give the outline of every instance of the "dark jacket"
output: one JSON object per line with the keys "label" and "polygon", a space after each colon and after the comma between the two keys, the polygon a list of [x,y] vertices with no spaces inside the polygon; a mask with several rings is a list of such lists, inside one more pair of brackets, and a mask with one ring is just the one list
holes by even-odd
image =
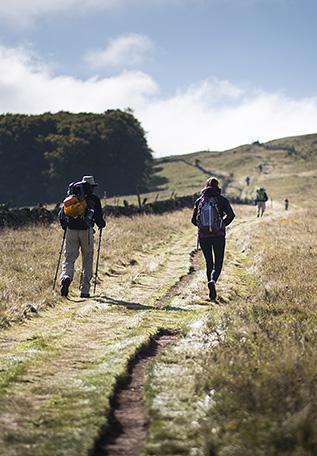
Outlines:
{"label": "dark jacket", "polygon": [[[93,209],[94,211],[92,223],[92,227],[95,222],[100,229],[105,227],[106,223],[103,217],[102,209],[101,204],[99,197],[93,194],[91,194],[86,196],[87,208],[89,209]],[[63,211],[62,207],[59,214],[59,219],[62,227],[65,231],[66,228],[73,230],[87,230],[88,226],[85,220],[81,217],[71,218],[73,217],[66,217]]]}
{"label": "dark jacket", "polygon": [[235,216],[231,206],[227,198],[223,197],[221,194],[221,188],[207,187],[201,191],[201,196],[196,200],[191,221],[197,227],[197,214],[199,205],[202,200],[204,196],[209,197],[216,197],[217,199],[219,214],[223,219],[224,223],[224,227],[222,231],[216,234],[212,233],[206,233],[199,229],[198,232],[199,239],[200,238],[219,236],[226,236],[225,227],[231,223]]}

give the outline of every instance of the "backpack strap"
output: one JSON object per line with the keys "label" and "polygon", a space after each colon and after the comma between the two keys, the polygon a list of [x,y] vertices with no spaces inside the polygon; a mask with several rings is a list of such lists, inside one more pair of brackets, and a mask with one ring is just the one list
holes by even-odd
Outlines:
{"label": "backpack strap", "polygon": [[219,196],[214,196],[216,197],[211,197],[212,201],[213,199],[214,205],[215,207],[219,217],[222,218],[220,213],[218,205],[219,205]]}
{"label": "backpack strap", "polygon": [[199,224],[201,212],[201,210],[206,198],[203,194],[199,199],[199,202],[197,208],[197,212],[196,219],[198,224]]}

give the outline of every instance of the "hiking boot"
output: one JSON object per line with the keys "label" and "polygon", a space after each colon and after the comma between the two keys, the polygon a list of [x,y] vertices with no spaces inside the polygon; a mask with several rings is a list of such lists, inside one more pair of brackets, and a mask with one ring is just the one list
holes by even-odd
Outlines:
{"label": "hiking boot", "polygon": [[215,282],[216,281],[212,280],[208,282],[209,293],[209,297],[211,301],[215,301],[217,296],[215,284]]}
{"label": "hiking boot", "polygon": [[88,293],[80,293],[80,297],[83,298],[90,298],[90,294]]}
{"label": "hiking boot", "polygon": [[69,288],[71,281],[72,280],[68,277],[64,277],[66,278],[62,279],[61,286],[61,296],[66,297],[68,296]]}

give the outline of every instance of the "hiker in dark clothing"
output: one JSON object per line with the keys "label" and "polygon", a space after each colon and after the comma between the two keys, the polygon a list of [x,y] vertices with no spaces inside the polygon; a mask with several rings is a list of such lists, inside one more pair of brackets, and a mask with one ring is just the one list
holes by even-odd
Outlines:
{"label": "hiker in dark clothing", "polygon": [[213,178],[209,178],[201,192],[201,196],[196,200],[191,221],[194,225],[198,227],[198,239],[206,261],[206,269],[210,299],[215,300],[217,295],[215,285],[221,273],[224,258],[225,246],[225,238],[226,232],[225,227],[231,223],[235,216],[228,199],[221,195],[221,190],[217,179]]}
{"label": "hiker in dark clothing", "polygon": [[101,231],[105,227],[106,223],[103,217],[101,203],[99,197],[93,194],[96,184],[93,176],[84,176],[81,181],[74,185],[81,185],[85,196],[86,208],[83,216],[72,217],[65,215],[65,208],[62,208],[59,215],[61,226],[66,232],[63,266],[60,278],[61,282],[61,295],[67,298],[70,285],[73,279],[74,273],[74,264],[79,255],[80,249],[82,254],[82,272],[80,282],[80,297],[85,298],[89,298],[90,284],[93,272],[93,259],[94,243],[93,236],[94,232],[93,227],[95,223]]}

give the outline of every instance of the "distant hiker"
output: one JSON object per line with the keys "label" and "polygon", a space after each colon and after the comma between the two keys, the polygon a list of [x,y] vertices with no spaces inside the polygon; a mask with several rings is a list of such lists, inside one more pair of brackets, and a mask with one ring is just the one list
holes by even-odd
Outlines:
{"label": "distant hiker", "polygon": [[194,225],[198,227],[198,240],[204,255],[206,265],[206,269],[210,299],[215,300],[217,295],[215,285],[221,273],[224,258],[225,246],[225,238],[226,232],[225,227],[231,223],[235,216],[228,199],[222,196],[217,178],[209,178],[201,192],[201,196],[196,200],[191,221]]}
{"label": "distant hiker", "polygon": [[285,210],[287,211],[289,206],[289,200],[286,198],[284,201],[285,206]]}
{"label": "distant hiker", "polygon": [[249,186],[250,184],[250,177],[248,176],[246,176],[245,181],[246,185]]}
{"label": "distant hiker", "polygon": [[85,298],[90,297],[90,283],[93,272],[93,251],[94,247],[93,232],[94,223],[96,223],[99,229],[102,230],[106,224],[103,217],[100,199],[93,192],[97,184],[96,184],[93,176],[84,176],[80,182],[70,184],[68,190],[63,206],[60,211],[59,217],[62,228],[66,231],[66,238],[62,268],[61,278],[61,295],[67,298],[70,285],[73,279],[75,262],[79,255],[79,250],[81,250],[82,256],[82,270],[80,282],[80,297]]}
{"label": "distant hiker", "polygon": [[260,173],[262,173],[263,169],[263,165],[261,164],[259,164],[258,167]]}
{"label": "distant hiker", "polygon": [[266,192],[265,188],[261,187],[259,188],[258,188],[256,192],[256,196],[255,203],[257,207],[257,217],[261,216],[262,217],[264,213],[266,206],[266,201],[268,201],[268,196]]}

